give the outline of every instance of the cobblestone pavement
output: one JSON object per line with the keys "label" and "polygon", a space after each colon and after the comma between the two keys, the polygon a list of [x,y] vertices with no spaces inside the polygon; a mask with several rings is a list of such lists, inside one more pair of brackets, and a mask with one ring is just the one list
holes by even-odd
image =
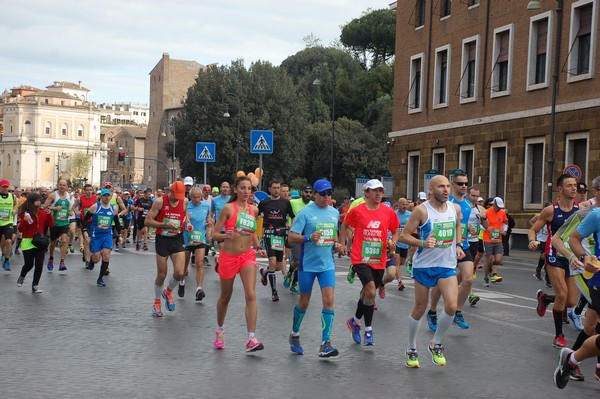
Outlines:
{"label": "cobblestone pavement", "polygon": [[[257,337],[265,343],[265,350],[250,355],[243,352],[246,338],[242,284],[237,280],[226,323],[226,349],[218,352],[212,346],[216,324],[215,303],[219,293],[218,279],[212,269],[206,268],[205,290],[208,296],[201,302],[194,302],[194,271],[190,271],[187,296],[176,300],[177,309],[161,318],[151,317],[155,264],[152,244],[150,252],[138,252],[128,249],[113,254],[106,288],[96,287],[97,270],[84,271],[79,253],[67,256],[68,272],[44,271],[41,282],[42,294],[31,294],[31,274],[20,289],[15,286],[22,262],[18,255],[13,258],[11,272],[0,271],[0,293],[2,300],[0,383],[0,398],[304,398],[308,397],[451,398],[564,398],[566,394],[582,398],[599,398],[600,384],[593,382],[594,361],[582,364],[586,382],[571,382],[565,391],[558,390],[552,383],[552,373],[556,365],[557,351],[551,346],[553,328],[551,314],[541,320],[535,313],[534,292],[543,285],[531,276],[534,262],[531,256],[508,258],[502,271],[505,282],[483,289],[480,276],[474,287],[482,299],[476,308],[465,307],[464,317],[472,326],[466,331],[452,326],[445,340],[447,367],[437,367],[430,360],[425,346],[432,335],[423,319],[418,340],[421,369],[407,369],[404,365],[404,352],[407,340],[407,318],[412,306],[412,280],[405,280],[407,287],[402,293],[389,284],[386,300],[379,299],[374,321],[375,346],[369,347],[354,344],[344,322],[354,311],[360,288],[359,281],[350,286],[345,279],[349,259],[337,259],[336,317],[331,341],[340,351],[339,357],[324,360],[317,357],[320,340],[320,296],[316,289],[301,330],[305,356],[292,355],[287,342],[296,296],[281,287],[282,278],[278,275],[280,303],[271,303],[269,290],[258,283],[257,292],[259,311]],[[565,329],[567,341],[573,343],[577,334],[569,324]]]}

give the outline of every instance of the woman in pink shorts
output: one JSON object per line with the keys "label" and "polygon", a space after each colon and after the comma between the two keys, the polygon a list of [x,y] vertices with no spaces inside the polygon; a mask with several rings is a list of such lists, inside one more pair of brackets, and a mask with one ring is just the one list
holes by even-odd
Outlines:
{"label": "woman in pink shorts", "polygon": [[245,313],[248,332],[248,339],[246,343],[246,353],[261,350],[265,347],[255,336],[257,313],[257,307],[255,294],[256,278],[256,256],[252,244],[257,249],[261,257],[266,257],[266,252],[260,246],[256,233],[256,216],[258,212],[257,207],[249,204],[248,199],[252,194],[252,187],[250,179],[246,177],[240,177],[234,182],[232,198],[222,210],[215,227],[213,236],[215,240],[224,242],[220,255],[219,267],[218,272],[220,279],[221,294],[217,302],[217,320],[218,324],[214,345],[216,349],[224,349],[224,323],[228,307],[232,294],[235,275],[239,274],[244,288],[246,301]]}

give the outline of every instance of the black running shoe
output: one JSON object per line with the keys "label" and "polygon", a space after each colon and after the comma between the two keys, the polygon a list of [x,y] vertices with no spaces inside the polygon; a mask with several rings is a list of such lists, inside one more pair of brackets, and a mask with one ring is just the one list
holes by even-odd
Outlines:
{"label": "black running shoe", "polygon": [[196,292],[196,301],[203,301],[201,300],[205,297],[205,293],[203,289],[199,288],[198,288]]}
{"label": "black running shoe", "polygon": [[185,294],[185,285],[183,285],[179,284],[178,289],[178,296],[181,298],[183,298]]}

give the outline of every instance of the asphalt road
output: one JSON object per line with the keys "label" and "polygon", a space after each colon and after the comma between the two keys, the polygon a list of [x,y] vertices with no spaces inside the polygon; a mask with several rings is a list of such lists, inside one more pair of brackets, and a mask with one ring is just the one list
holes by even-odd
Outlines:
{"label": "asphalt road", "polygon": [[[151,316],[155,264],[152,244],[148,253],[128,249],[113,254],[106,288],[96,287],[97,271],[84,270],[78,252],[67,257],[68,272],[44,271],[41,282],[42,294],[31,294],[31,274],[20,289],[15,283],[22,264],[19,256],[13,257],[11,272],[0,271],[0,295],[3,300],[2,321],[0,325],[0,398],[301,398],[311,397],[448,398],[563,398],[569,395],[579,398],[599,398],[600,384],[593,381],[594,361],[587,361],[581,366],[586,382],[571,382],[563,392],[554,387],[551,377],[557,361],[557,350],[552,347],[553,329],[551,314],[539,319],[535,311],[535,291],[544,285],[532,277],[535,255],[519,253],[507,259],[501,271],[505,281],[488,288],[482,287],[481,275],[475,282],[475,292],[483,298],[475,308],[466,307],[463,314],[472,327],[463,331],[452,325],[444,342],[447,365],[439,368],[431,362],[426,346],[432,335],[423,319],[418,340],[421,369],[407,369],[404,365],[404,352],[407,342],[407,319],[413,303],[413,282],[405,279],[406,290],[399,292],[390,284],[385,300],[378,299],[374,322],[375,346],[369,347],[354,344],[343,320],[353,315],[361,284],[348,285],[344,276],[350,260],[336,258],[338,273],[332,343],[341,352],[337,358],[319,359],[321,298],[316,288],[300,333],[305,353],[302,357],[291,353],[287,341],[297,296],[281,287],[282,279],[277,275],[281,302],[271,303],[270,290],[257,283],[257,293],[259,312],[257,336],[265,345],[265,350],[251,354],[244,352],[245,338],[244,301],[241,283],[237,280],[226,323],[226,349],[217,352],[212,345],[216,323],[215,304],[219,294],[218,278],[212,269],[206,268],[205,289],[208,296],[200,303],[193,299],[194,271],[190,271],[187,297],[176,300],[176,310],[159,319]],[[577,334],[571,325],[565,325],[567,342],[573,343]]]}

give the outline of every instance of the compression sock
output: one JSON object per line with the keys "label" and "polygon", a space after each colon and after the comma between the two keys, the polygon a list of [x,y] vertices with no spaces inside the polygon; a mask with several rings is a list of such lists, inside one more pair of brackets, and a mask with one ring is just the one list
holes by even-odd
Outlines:
{"label": "compression sock", "polygon": [[333,323],[334,317],[334,310],[322,309],[322,315],[321,319],[322,323],[322,342],[324,342],[330,340],[331,331]]}
{"label": "compression sock", "polygon": [[272,289],[272,292],[276,291],[276,273],[274,272],[269,271],[267,274],[271,289]]}
{"label": "compression sock", "polygon": [[102,261],[100,270],[99,279],[100,280],[102,280],[105,275],[106,272],[109,266],[109,262]]}
{"label": "compression sock", "polygon": [[445,310],[444,310],[438,319],[438,324],[433,339],[434,344],[440,344],[445,334],[453,321],[454,315],[448,315]]}
{"label": "compression sock", "polygon": [[554,321],[556,336],[562,336],[563,334],[562,326],[563,322],[563,311],[561,311],[553,309],[552,313]]}
{"label": "compression sock", "polygon": [[413,315],[409,315],[409,329],[408,342],[407,351],[410,350],[415,350],[416,348],[416,339],[420,328],[421,320],[416,320],[411,316]]}
{"label": "compression sock", "polygon": [[299,334],[301,324],[306,312],[306,309],[302,310],[297,305],[294,307],[293,314],[293,320],[292,333],[297,334]]}
{"label": "compression sock", "polygon": [[362,299],[359,299],[358,301],[356,310],[355,315],[355,321],[358,321],[363,317],[364,313],[364,305]]}
{"label": "compression sock", "polygon": [[574,310],[574,313],[577,315],[581,315],[582,312],[584,308],[588,303],[586,298],[582,295],[581,295],[577,304]]}
{"label": "compression sock", "polygon": [[589,335],[586,334],[584,330],[580,331],[574,344],[572,348],[570,348],[574,351],[578,350],[582,346],[584,341],[588,338],[589,338]]}

